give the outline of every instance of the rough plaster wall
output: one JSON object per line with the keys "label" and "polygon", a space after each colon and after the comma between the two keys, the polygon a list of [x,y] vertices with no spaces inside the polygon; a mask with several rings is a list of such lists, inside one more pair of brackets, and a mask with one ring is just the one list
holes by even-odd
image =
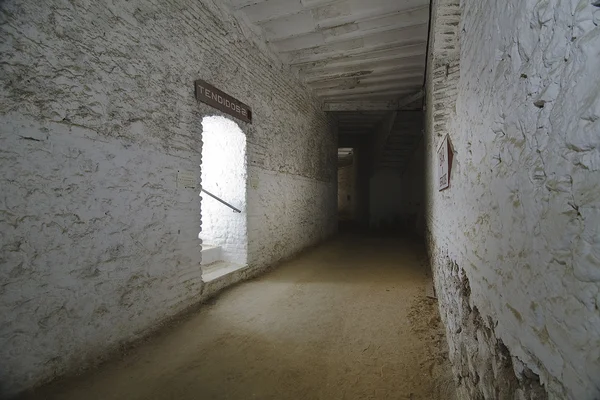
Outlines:
{"label": "rough plaster wall", "polygon": [[236,213],[231,209],[206,194],[201,194],[202,231],[200,235],[203,244],[221,246],[222,260],[242,265],[247,263],[247,229],[246,196],[247,169],[246,160],[246,139],[244,134],[236,123],[223,117],[215,116],[202,119],[202,187],[242,211],[241,213]]}
{"label": "rough plaster wall", "polygon": [[249,264],[252,269],[258,270],[289,257],[306,247],[318,243],[335,232],[337,220],[337,205],[336,201],[337,189],[334,181],[322,181],[298,175],[284,173],[249,167],[248,222]]}
{"label": "rough plaster wall", "polygon": [[338,168],[338,220],[353,220],[355,217],[355,205],[356,199],[355,195],[356,185],[356,163],[355,163]]}
{"label": "rough plaster wall", "polygon": [[[74,3],[66,0],[3,2],[1,6],[2,101],[0,110],[1,172],[0,222],[1,228],[0,350],[2,394],[14,393],[88,364],[152,328],[156,323],[201,300],[202,288],[198,239],[200,208],[198,192],[176,187],[177,170],[199,171],[202,116],[220,114],[194,100],[193,81],[201,77],[253,107],[254,125],[241,124],[248,141],[249,178],[255,185],[249,196],[259,203],[247,213],[269,236],[262,237],[258,228],[253,239],[272,250],[271,240],[283,230],[289,242],[260,261],[264,263],[297,250],[332,232],[335,226],[335,135],[328,132],[328,122],[311,95],[298,86],[292,75],[282,70],[243,35],[240,28],[221,6],[207,1],[173,0],[159,2],[142,0]],[[294,201],[282,202],[282,194],[291,188]]]}
{"label": "rough plaster wall", "polygon": [[253,107],[253,114],[256,119],[261,118],[260,124],[253,125],[256,129],[248,137],[248,262],[251,269],[259,271],[331,236],[337,230],[337,137],[334,122],[318,109],[319,105],[313,98],[306,98],[301,102],[293,103],[287,88],[274,87],[266,106],[277,106],[260,114]]}
{"label": "rough plaster wall", "polygon": [[[600,173],[599,135],[600,127],[600,39],[600,11],[585,0],[508,1],[496,2],[464,1],[462,11],[456,1],[434,1],[434,33],[430,56],[427,91],[427,222],[430,252],[442,314],[446,327],[455,371],[467,398],[503,398],[600,399]],[[455,154],[449,190],[437,192],[436,149],[448,132]]]}

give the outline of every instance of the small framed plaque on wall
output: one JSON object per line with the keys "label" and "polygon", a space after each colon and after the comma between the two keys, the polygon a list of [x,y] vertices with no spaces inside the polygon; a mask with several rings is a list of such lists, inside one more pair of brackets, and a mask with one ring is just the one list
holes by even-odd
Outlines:
{"label": "small framed plaque on wall", "polygon": [[441,145],[438,150],[437,154],[438,170],[438,190],[441,191],[449,188],[450,184],[450,177],[451,167],[453,155],[449,141],[450,140],[447,134],[443,140]]}

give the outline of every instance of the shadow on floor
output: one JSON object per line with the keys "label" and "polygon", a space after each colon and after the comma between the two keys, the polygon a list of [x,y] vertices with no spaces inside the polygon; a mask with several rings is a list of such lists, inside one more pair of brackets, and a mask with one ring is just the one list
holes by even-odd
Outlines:
{"label": "shadow on floor", "polygon": [[77,378],[56,382],[23,398],[28,399],[100,399],[104,400],[135,399],[375,399],[451,400],[453,388],[445,345],[445,339],[435,302],[424,295],[427,279],[423,248],[406,238],[376,237],[352,234],[344,234],[284,264],[270,273],[227,290],[186,320],[152,338],[127,354]]}

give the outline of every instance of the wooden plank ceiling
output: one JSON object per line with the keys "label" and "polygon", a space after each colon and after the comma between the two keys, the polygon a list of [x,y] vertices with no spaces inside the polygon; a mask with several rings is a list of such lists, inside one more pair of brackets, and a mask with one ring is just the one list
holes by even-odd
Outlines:
{"label": "wooden plank ceiling", "polygon": [[323,102],[325,111],[335,111],[342,124],[350,124],[352,129],[357,130],[356,119],[351,111],[358,111],[362,117],[366,117],[363,125],[369,125],[369,133],[372,127],[368,121],[378,123],[382,111],[397,109],[407,105],[398,103],[420,91],[424,79],[429,16],[429,0],[228,0],[231,6],[257,29],[280,58],[292,68]]}

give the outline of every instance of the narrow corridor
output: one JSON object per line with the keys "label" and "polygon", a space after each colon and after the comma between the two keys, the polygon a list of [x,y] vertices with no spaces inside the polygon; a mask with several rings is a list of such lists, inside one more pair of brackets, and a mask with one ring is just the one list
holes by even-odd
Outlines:
{"label": "narrow corridor", "polygon": [[453,383],[445,347],[446,343],[435,301],[425,296],[428,279],[424,248],[419,242],[398,238],[382,238],[342,235],[288,262],[257,279],[237,285],[214,298],[185,320],[172,325],[115,361],[73,380],[43,388],[26,398],[33,399],[299,399],[452,399]]}
{"label": "narrow corridor", "polygon": [[[600,0],[368,0],[188,0],[34,1],[0,0],[0,267],[0,399],[289,399],[600,400]],[[425,243],[390,235],[411,232]],[[433,279],[438,299],[428,298]]]}

